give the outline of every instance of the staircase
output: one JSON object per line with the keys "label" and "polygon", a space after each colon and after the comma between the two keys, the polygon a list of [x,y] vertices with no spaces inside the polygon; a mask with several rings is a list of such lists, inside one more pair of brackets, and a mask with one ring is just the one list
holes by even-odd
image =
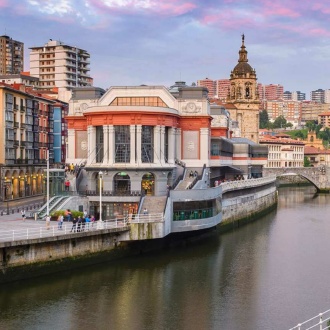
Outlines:
{"label": "staircase", "polygon": [[163,213],[165,209],[166,199],[167,201],[167,196],[146,196],[143,201],[143,204],[140,210],[140,214],[143,214],[144,207],[145,208],[148,210],[148,214],[161,213]]}
{"label": "staircase", "polygon": [[[49,201],[49,213],[51,213],[67,199],[70,198],[67,196],[53,196]],[[38,217],[39,218],[44,218],[47,214],[47,203],[46,203],[37,211]]]}
{"label": "staircase", "polygon": [[197,172],[199,177],[202,173],[199,172],[201,172],[201,168],[186,168],[185,175],[185,176],[181,182],[176,186],[175,190],[184,190],[189,189],[189,187],[193,182],[195,178],[194,176],[191,177],[189,176],[192,171],[194,173],[196,170]]}

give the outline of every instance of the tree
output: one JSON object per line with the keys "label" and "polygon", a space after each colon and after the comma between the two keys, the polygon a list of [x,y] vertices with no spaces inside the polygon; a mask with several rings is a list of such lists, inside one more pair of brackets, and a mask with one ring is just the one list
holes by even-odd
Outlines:
{"label": "tree", "polygon": [[263,110],[260,112],[259,119],[259,128],[263,129],[265,128],[269,128],[269,123],[270,125],[269,118],[267,110]]}
{"label": "tree", "polygon": [[283,115],[278,117],[274,120],[273,127],[274,128],[283,128],[287,127],[286,124],[287,126],[287,121],[284,117]]}
{"label": "tree", "polygon": [[311,167],[311,164],[309,158],[306,156],[304,156],[304,167]]}

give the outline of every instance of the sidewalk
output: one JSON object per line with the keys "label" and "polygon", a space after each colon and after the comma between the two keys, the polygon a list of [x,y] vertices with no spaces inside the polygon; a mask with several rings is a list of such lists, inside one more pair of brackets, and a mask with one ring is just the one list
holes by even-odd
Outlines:
{"label": "sidewalk", "polygon": [[3,202],[0,202],[0,218],[6,215],[8,214],[6,213],[12,214],[19,213],[24,208],[26,211],[27,216],[29,217],[30,213],[31,213],[39,209],[45,203],[44,200],[44,196],[35,196],[31,197],[28,197],[20,199],[7,201]]}

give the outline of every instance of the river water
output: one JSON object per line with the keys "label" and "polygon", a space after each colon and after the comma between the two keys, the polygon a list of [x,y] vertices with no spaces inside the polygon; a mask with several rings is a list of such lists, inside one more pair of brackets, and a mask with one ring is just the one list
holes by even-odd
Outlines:
{"label": "river water", "polygon": [[279,188],[279,202],[277,210],[258,220],[234,231],[223,234],[214,233],[206,239],[178,248],[67,272],[60,273],[0,286],[0,329],[32,329],[116,329],[142,330],[167,329],[212,329],[235,330],[288,329],[330,308],[330,288],[329,284],[330,260],[328,253],[330,249],[330,195],[316,195],[313,187]]}

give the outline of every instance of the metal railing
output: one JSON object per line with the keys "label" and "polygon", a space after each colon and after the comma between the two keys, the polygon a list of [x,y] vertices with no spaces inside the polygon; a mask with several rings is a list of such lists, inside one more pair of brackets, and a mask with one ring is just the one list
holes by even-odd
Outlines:
{"label": "metal railing", "polygon": [[296,326],[288,330],[305,330],[316,329],[321,330],[330,329],[330,310],[327,310],[327,311],[320,313],[316,316],[312,317],[312,318],[302,323],[300,323]]}
{"label": "metal railing", "polygon": [[22,240],[26,240],[50,237],[60,236],[70,234],[79,234],[83,232],[100,231],[98,230],[117,228],[123,228],[127,226],[127,220],[128,219],[124,218],[109,220],[92,222],[76,224],[70,223],[64,223],[60,227],[57,222],[56,226],[52,225],[48,227],[46,225],[41,227],[33,228],[29,228],[14,230],[0,231],[0,242],[10,242]]}
{"label": "metal railing", "polygon": [[222,187],[222,191],[223,193],[228,191],[233,190],[240,188],[251,188],[255,186],[257,186],[261,184],[267,184],[272,183],[276,181],[276,176],[267,176],[269,177],[264,177],[255,179],[251,179],[234,181],[230,181],[221,183],[220,186]]}
{"label": "metal railing", "polygon": [[164,222],[164,217],[163,213],[153,213],[149,214],[137,214],[126,220],[130,223],[141,223],[160,222]]}

